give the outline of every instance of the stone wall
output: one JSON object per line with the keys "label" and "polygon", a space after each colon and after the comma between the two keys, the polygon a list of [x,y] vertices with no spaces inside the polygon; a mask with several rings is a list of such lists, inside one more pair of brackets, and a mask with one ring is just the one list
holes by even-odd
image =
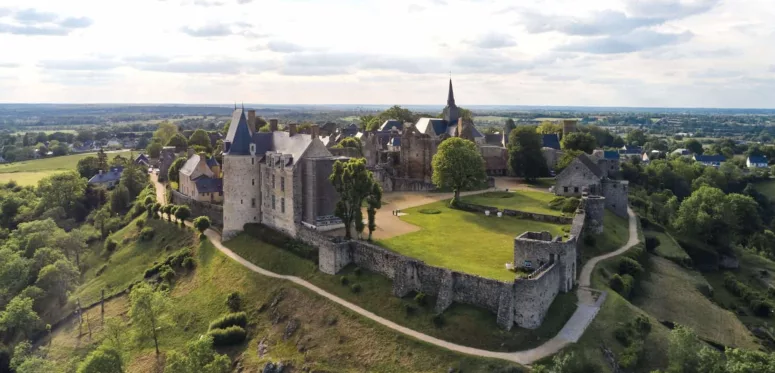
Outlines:
{"label": "stone wall", "polygon": [[588,189],[591,194],[599,194],[600,188],[600,178],[593,173],[576,157],[556,178],[554,189],[555,194],[561,196],[581,196],[585,189]]}
{"label": "stone wall", "polygon": [[325,157],[323,158],[304,158],[302,166],[302,177],[303,191],[302,198],[304,206],[303,211],[302,221],[315,225],[318,217],[333,215],[339,198],[333,184],[329,181],[329,177],[332,172],[333,166],[337,159],[332,157]]}
{"label": "stone wall", "polygon": [[481,212],[490,211],[492,215],[502,210],[504,215],[511,216],[523,219],[527,219],[558,224],[572,224],[573,218],[569,217],[549,215],[506,209],[500,210],[496,207],[474,204],[463,202],[459,202],[459,208],[471,211]]}
{"label": "stone wall", "polygon": [[598,196],[583,196],[582,199],[583,206],[586,216],[586,223],[591,234],[599,234],[603,233],[604,225],[604,212],[607,198]]}
{"label": "stone wall", "polygon": [[223,210],[222,206],[205,202],[195,200],[177,191],[171,191],[173,204],[186,205],[191,209],[192,217],[193,218],[200,216],[208,216],[213,224],[217,226],[222,227],[224,223],[223,218]]}
{"label": "stone wall", "polygon": [[529,279],[517,279],[514,283],[513,290],[514,323],[524,328],[533,329],[540,327],[547,313],[549,308],[557,295],[561,286],[561,273],[559,264],[557,263],[545,270],[537,277]]}
{"label": "stone wall", "polygon": [[223,169],[224,175],[223,184],[224,196],[223,209],[228,212],[223,218],[223,239],[227,240],[235,236],[242,231],[245,224],[250,223],[260,223],[262,202],[260,190],[262,183],[258,159],[253,156],[227,155],[223,156]]}
{"label": "stone wall", "polygon": [[[431,164],[438,145],[438,140],[433,138],[429,135],[421,134],[412,127],[405,129],[401,137],[400,160],[400,164],[398,168],[398,176],[402,178],[422,180],[426,182],[430,182],[432,174]],[[395,190],[404,190],[396,188]]]}
{"label": "stone wall", "polygon": [[617,215],[624,218],[628,217],[627,211],[628,203],[628,181],[620,180],[611,180],[607,179],[602,182],[603,195],[606,199],[605,204],[606,207]]}
{"label": "stone wall", "polygon": [[566,241],[562,241],[560,236],[553,238],[549,232],[526,232],[515,238],[514,243],[514,266],[521,267],[537,271],[544,266],[554,264],[558,267],[559,277],[559,290],[565,292],[570,291],[576,282],[577,236],[570,236]]}

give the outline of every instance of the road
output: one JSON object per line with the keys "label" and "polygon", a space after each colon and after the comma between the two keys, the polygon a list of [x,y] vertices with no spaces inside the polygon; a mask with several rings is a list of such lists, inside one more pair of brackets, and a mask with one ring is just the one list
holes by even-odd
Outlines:
{"label": "road", "polygon": [[[596,264],[603,260],[623,253],[638,243],[636,216],[632,210],[628,208],[629,220],[629,239],[627,243],[616,251],[590,259],[581,271],[577,293],[580,302],[577,309],[558,335],[543,344],[532,349],[514,352],[503,352],[484,350],[451,343],[413,330],[386,319],[356,305],[327,292],[313,284],[298,277],[278,274],[262,268],[246,260],[223,245],[220,233],[212,229],[208,229],[205,234],[214,246],[225,255],[253,272],[272,278],[286,280],[310,290],[358,314],[393,330],[430,344],[460,353],[482,357],[499,359],[513,362],[523,365],[529,365],[545,357],[553,355],[569,344],[577,342],[596,315],[605,298],[605,294],[589,288],[592,272]],[[157,190],[157,196],[160,191],[163,200],[164,188],[157,179],[153,179]],[[594,294],[600,295],[596,300]],[[190,222],[185,223],[190,226]]]}

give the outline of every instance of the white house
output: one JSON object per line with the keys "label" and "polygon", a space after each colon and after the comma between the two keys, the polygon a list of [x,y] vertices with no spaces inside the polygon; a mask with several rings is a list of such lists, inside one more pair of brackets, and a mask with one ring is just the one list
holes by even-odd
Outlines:
{"label": "white house", "polygon": [[768,161],[766,157],[764,156],[749,156],[746,161],[746,164],[748,168],[764,168],[768,167]]}

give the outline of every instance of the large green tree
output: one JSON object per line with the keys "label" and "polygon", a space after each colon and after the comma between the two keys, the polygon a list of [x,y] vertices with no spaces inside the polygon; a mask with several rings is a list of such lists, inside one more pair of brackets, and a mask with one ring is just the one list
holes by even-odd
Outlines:
{"label": "large green tree", "polygon": [[590,134],[581,132],[574,132],[564,136],[561,141],[561,145],[563,150],[579,150],[589,154],[591,154],[597,146],[597,142],[594,136]]}
{"label": "large green tree", "polygon": [[334,148],[349,148],[356,149],[357,153],[361,156],[363,156],[362,144],[360,140],[354,137],[347,137],[334,146]]}
{"label": "large green tree", "polygon": [[129,315],[138,341],[153,340],[157,356],[160,353],[159,348],[159,335],[163,328],[167,326],[168,322],[165,314],[169,307],[169,298],[165,291],[155,291],[150,285],[145,282],[141,282],[132,288],[130,295],[130,308]]}
{"label": "large green tree", "polygon": [[77,373],[123,373],[124,371],[122,357],[120,352],[114,348],[103,345],[90,353],[78,367]]}
{"label": "large green tree", "polygon": [[211,149],[210,137],[206,131],[202,129],[196,129],[191,135],[188,140],[188,145],[193,146],[197,145],[209,149]]}
{"label": "large green tree", "polygon": [[179,182],[179,172],[186,163],[187,159],[183,157],[178,157],[180,158],[175,159],[171,165],[168,170],[168,178],[170,181]]}
{"label": "large green tree", "polygon": [[364,200],[370,198],[374,198],[375,188],[379,188],[378,184],[374,179],[370,170],[366,170],[365,159],[361,158],[347,160],[346,162],[336,161],[329,179],[337,192],[340,198],[336,205],[335,211],[335,215],[341,219],[345,225],[345,238],[351,239],[352,237],[350,230],[356,219],[360,219],[362,225],[362,208]]}
{"label": "large green tree", "polygon": [[147,146],[146,151],[151,158],[159,158],[163,147],[162,143],[157,141],[153,141]]}
{"label": "large green tree", "polygon": [[177,149],[180,150],[182,149],[186,149],[188,145],[188,141],[182,134],[178,133],[176,133],[166,144],[166,146],[173,146]]}
{"label": "large green tree", "polygon": [[223,354],[218,354],[213,348],[213,340],[211,336],[203,336],[187,343],[186,348],[184,352],[172,351],[167,354],[165,371],[179,373],[227,373],[231,371],[231,362],[228,356]]}
{"label": "large green tree", "polygon": [[83,178],[75,171],[67,171],[48,176],[42,179],[38,182],[38,192],[41,198],[40,202],[45,210],[57,207],[62,207],[68,216],[73,217],[75,213],[75,207],[83,197],[86,189],[87,181]]}
{"label": "large green tree", "polygon": [[529,181],[533,181],[539,177],[548,175],[548,168],[541,152],[542,142],[541,136],[536,130],[536,126],[520,126],[510,132],[508,148],[509,152],[509,158],[508,162],[510,170],[517,176],[522,177]]}
{"label": "large green tree", "polygon": [[437,153],[433,156],[432,163],[433,174],[432,179],[433,183],[439,188],[453,189],[454,196],[450,203],[452,206],[456,206],[459,200],[461,190],[479,187],[483,185],[487,179],[484,160],[476,145],[471,141],[462,138],[454,137],[444,141],[438,146]]}
{"label": "large green tree", "polygon": [[625,139],[627,145],[636,146],[642,146],[647,142],[647,137],[644,131],[639,129],[635,129],[628,132]]}
{"label": "large green tree", "polygon": [[561,136],[563,132],[563,127],[561,124],[551,121],[542,121],[538,127],[537,132],[541,134],[557,134]]}
{"label": "large green tree", "polygon": [[178,127],[174,124],[167,121],[162,121],[159,125],[158,129],[154,133],[154,138],[160,139],[161,144],[167,144],[178,132]]}
{"label": "large green tree", "polygon": [[733,211],[730,207],[723,192],[719,189],[707,186],[702,186],[682,202],[672,225],[682,234],[691,236],[709,244],[720,246],[725,246],[729,244],[734,232],[731,231]]}
{"label": "large green tree", "polygon": [[59,300],[60,304],[64,304],[67,300],[68,293],[75,288],[78,282],[80,275],[78,268],[71,262],[66,259],[60,259],[53,264],[47,265],[40,270],[36,284],[42,289],[46,290],[49,295]]}
{"label": "large green tree", "polygon": [[124,168],[120,180],[120,185],[126,187],[129,193],[130,200],[134,200],[149,183],[149,176],[146,168],[141,165],[131,164]]}
{"label": "large green tree", "polygon": [[34,299],[22,295],[14,297],[7,305],[5,309],[0,314],[0,327],[12,335],[17,332],[22,333],[26,338],[30,332],[37,329],[40,325],[41,321],[38,315],[33,309]]}
{"label": "large green tree", "polygon": [[87,156],[87,157],[80,159],[77,164],[76,168],[80,176],[84,178],[89,179],[98,173],[100,169],[99,166],[99,159],[94,156]]}

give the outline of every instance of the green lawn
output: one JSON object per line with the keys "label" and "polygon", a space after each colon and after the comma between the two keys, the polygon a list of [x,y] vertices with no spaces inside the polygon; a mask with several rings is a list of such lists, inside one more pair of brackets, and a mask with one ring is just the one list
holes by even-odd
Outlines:
{"label": "green lawn", "polygon": [[[379,274],[362,269],[360,275],[355,275],[355,266],[350,265],[335,276],[327,275],[316,270],[316,264],[244,233],[224,244],[236,253],[253,263],[278,273],[299,276],[323,289],[390,320],[413,329],[447,341],[473,347],[501,351],[512,351],[525,349],[537,346],[556,335],[576,309],[576,296],[574,292],[558,295],[549,311],[548,316],[539,329],[531,330],[515,327],[510,331],[504,331],[498,328],[496,322],[496,315],[487,310],[468,305],[455,303],[443,313],[445,324],[442,328],[434,326],[430,319],[434,316],[435,294],[428,294],[426,305],[420,306],[413,299],[413,294],[403,298],[398,298],[392,295],[392,284],[391,280]],[[354,294],[349,286],[356,283],[362,287],[361,293]],[[341,284],[341,277],[347,277],[349,285]],[[415,308],[410,315],[406,310],[407,305]]]}
{"label": "green lawn", "polygon": [[654,230],[647,230],[645,232],[646,237],[656,237],[660,243],[655,250],[656,254],[662,257],[680,262],[680,261],[691,258],[684,250],[674,239],[670,234]]}
{"label": "green lawn", "polygon": [[589,259],[596,256],[617,250],[627,242],[629,238],[629,224],[628,219],[623,218],[606,209],[604,213],[604,230],[602,234],[593,236],[595,242],[591,245],[582,239],[581,260],[583,264]]}
{"label": "green lawn", "polygon": [[[37,185],[38,181],[45,177],[61,171],[75,170],[79,160],[89,156],[95,156],[96,153],[88,153],[84,154],[78,154],[56,157],[3,164],[0,164],[0,184],[14,180],[18,185]],[[119,155],[126,158],[130,155],[131,151],[123,151],[121,152],[108,154],[109,160]],[[140,154],[136,151],[135,154]]]}
{"label": "green lawn", "polygon": [[[514,273],[506,269],[505,264],[513,262],[513,252],[514,238],[526,231],[549,231],[553,236],[564,235],[563,228],[568,229],[568,226],[504,216],[502,218],[448,208],[446,200],[404,210],[407,215],[400,217],[404,221],[419,226],[422,230],[379,241],[380,245],[402,254],[419,259],[430,265],[448,268],[453,270],[505,281],[512,281],[515,277]],[[424,209],[440,210],[440,214],[424,214],[419,212]]]}
{"label": "green lawn", "polygon": [[754,188],[771,199],[775,199],[775,180],[768,180],[770,181],[759,182],[753,184]]}
{"label": "green lawn", "polygon": [[550,209],[548,203],[557,196],[549,193],[534,191],[518,190],[507,192],[491,192],[463,197],[461,201],[470,203],[495,207],[502,209],[508,209],[534,213],[558,216],[562,215],[561,211]]}

